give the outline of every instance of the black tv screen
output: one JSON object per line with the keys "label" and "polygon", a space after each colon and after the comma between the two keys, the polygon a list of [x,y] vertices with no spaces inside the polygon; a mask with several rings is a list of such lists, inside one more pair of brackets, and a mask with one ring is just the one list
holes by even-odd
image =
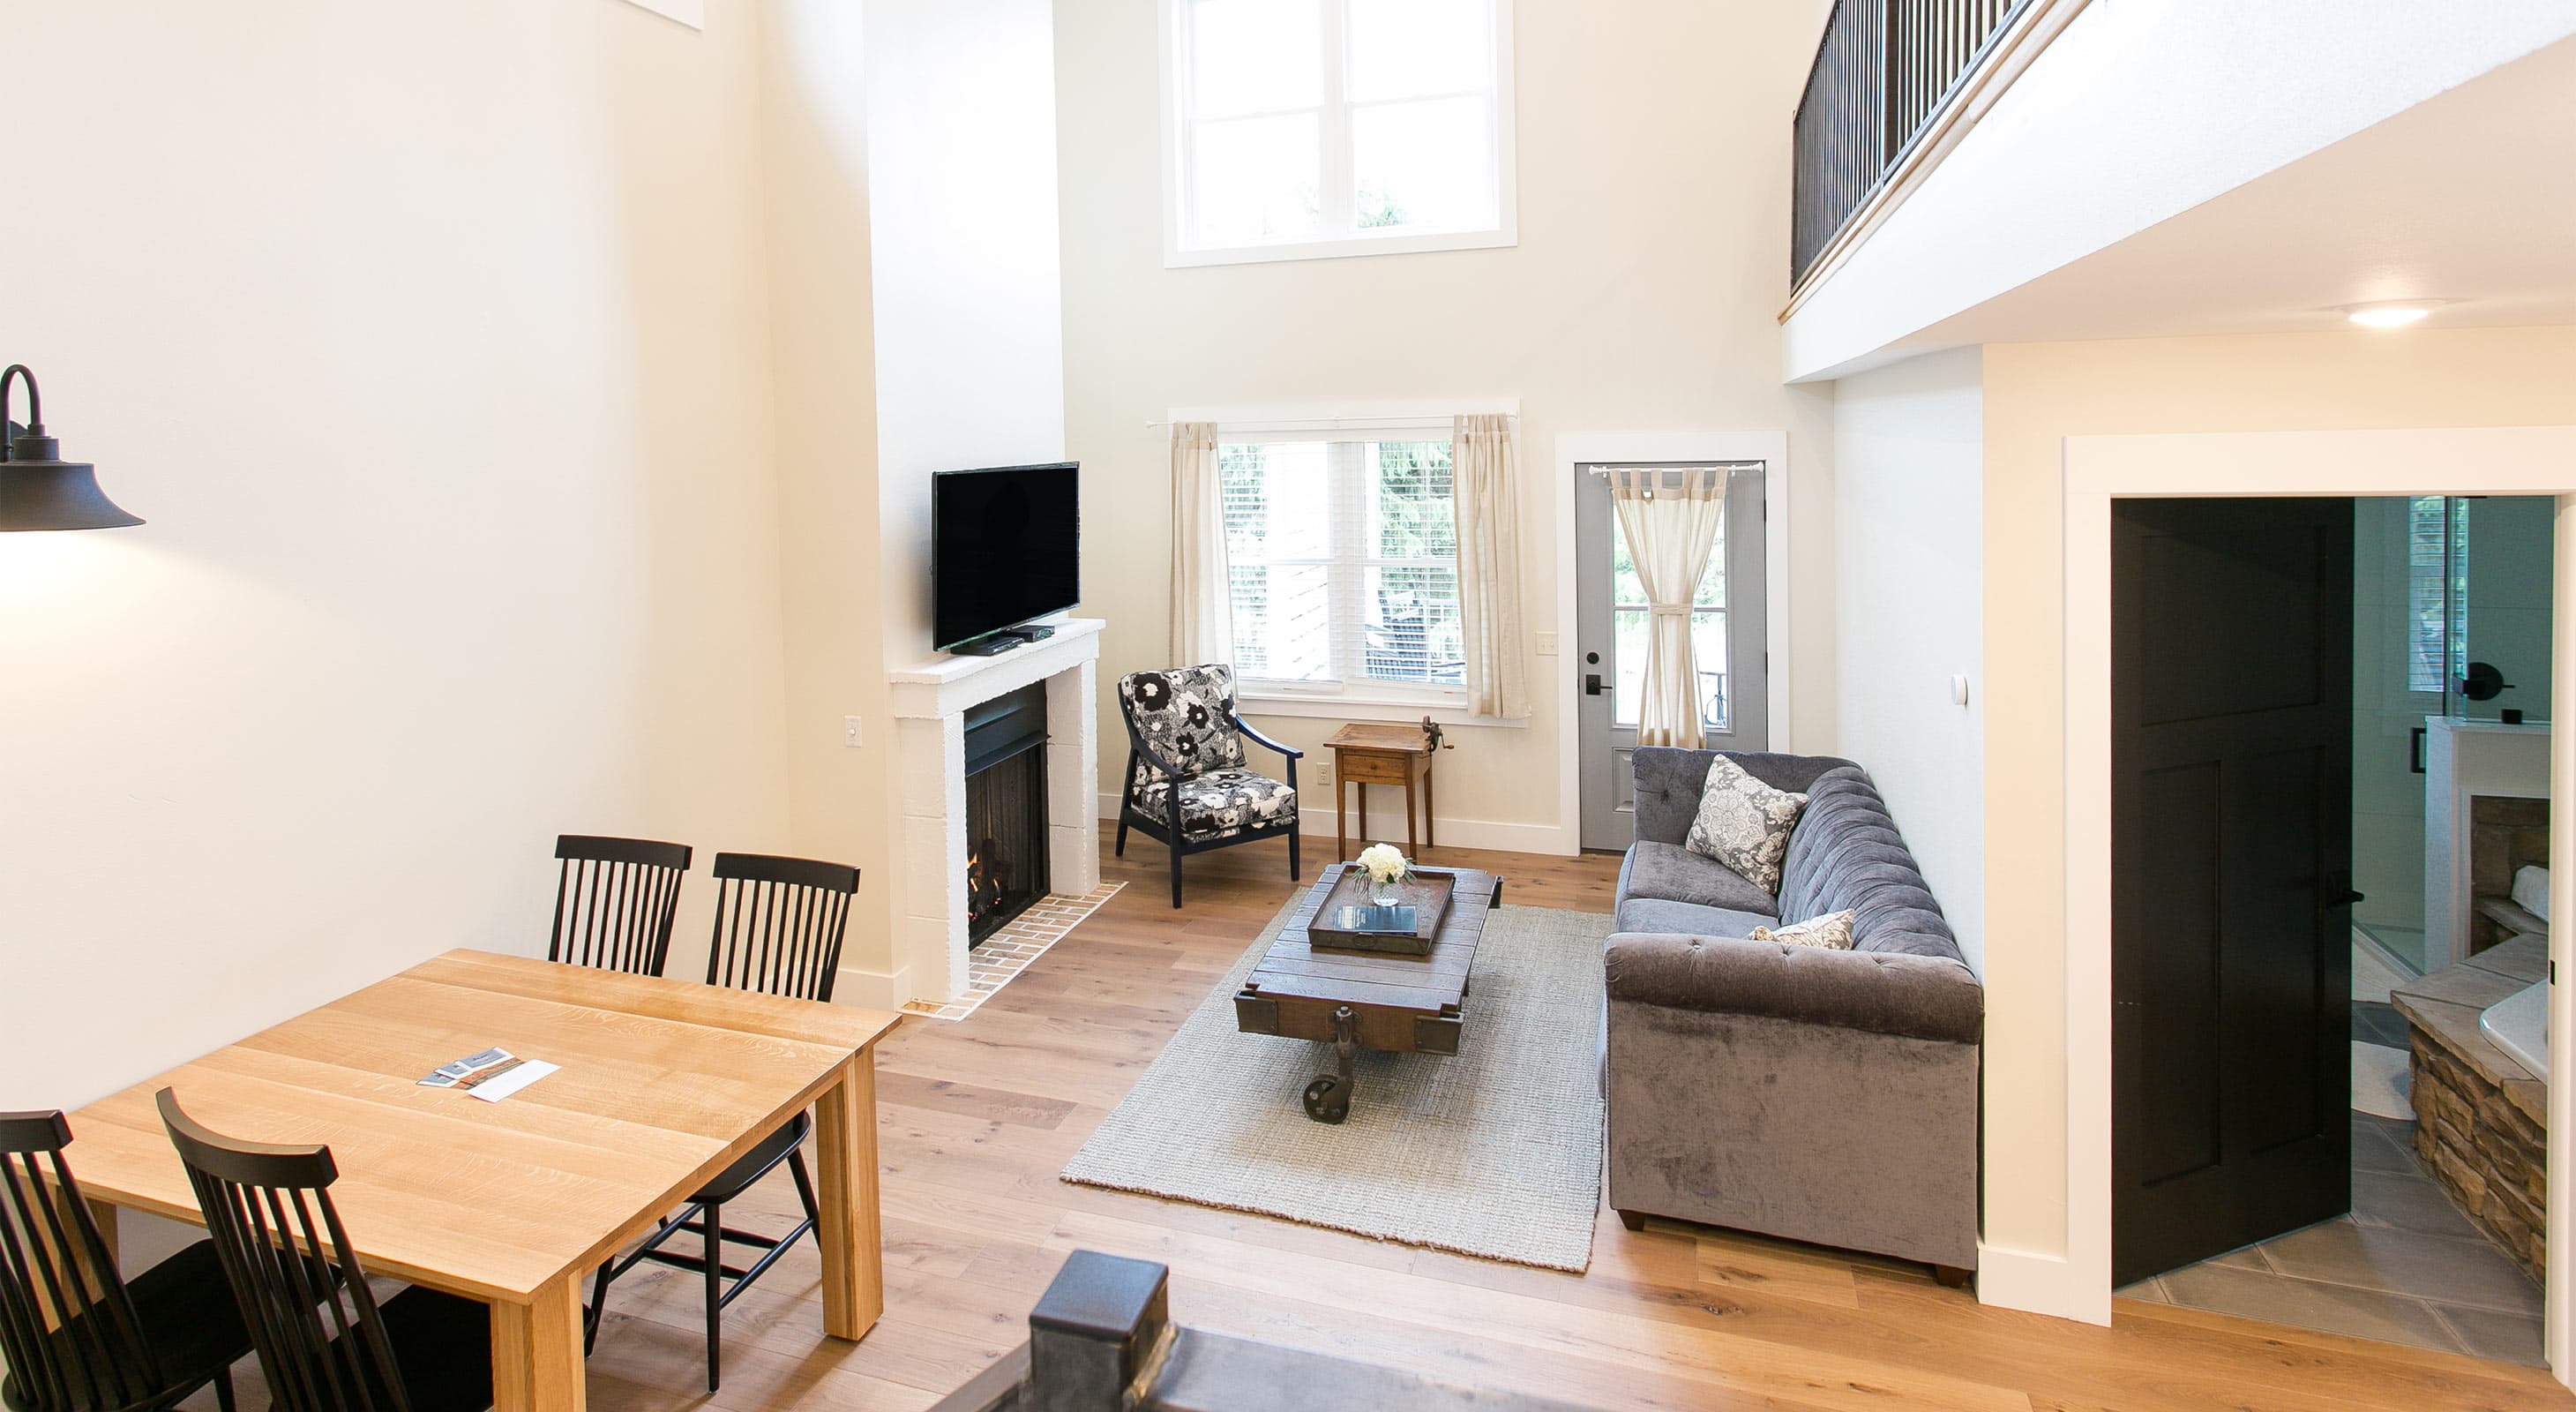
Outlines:
{"label": "black tv screen", "polygon": [[1078,465],[1067,463],[938,473],[932,479],[934,643],[941,650],[1075,606],[1080,599]]}

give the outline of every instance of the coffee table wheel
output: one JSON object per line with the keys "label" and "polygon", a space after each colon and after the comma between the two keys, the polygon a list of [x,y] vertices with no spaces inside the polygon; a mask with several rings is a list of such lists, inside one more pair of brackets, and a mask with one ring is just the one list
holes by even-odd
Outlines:
{"label": "coffee table wheel", "polygon": [[1337,1075],[1324,1075],[1318,1077],[1305,1088],[1302,1101],[1307,1116],[1314,1121],[1336,1125],[1344,1122],[1349,1113],[1352,1084],[1350,1080]]}

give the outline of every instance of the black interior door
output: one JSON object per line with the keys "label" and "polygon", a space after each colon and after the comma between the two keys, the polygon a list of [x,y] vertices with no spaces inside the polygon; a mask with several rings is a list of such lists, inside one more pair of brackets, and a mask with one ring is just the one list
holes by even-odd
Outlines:
{"label": "black interior door", "polygon": [[2350,1195],[2349,1044],[2352,690],[2352,502],[2346,498],[2115,501],[2113,560],[2114,1275],[2121,1285],[2346,1212]]}

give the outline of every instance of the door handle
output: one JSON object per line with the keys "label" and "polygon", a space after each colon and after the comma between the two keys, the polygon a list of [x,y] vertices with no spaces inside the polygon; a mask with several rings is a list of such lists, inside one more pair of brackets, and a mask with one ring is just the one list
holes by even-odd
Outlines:
{"label": "door handle", "polygon": [[1585,694],[1595,696],[1602,694],[1603,688],[1602,676],[1596,672],[1585,675]]}

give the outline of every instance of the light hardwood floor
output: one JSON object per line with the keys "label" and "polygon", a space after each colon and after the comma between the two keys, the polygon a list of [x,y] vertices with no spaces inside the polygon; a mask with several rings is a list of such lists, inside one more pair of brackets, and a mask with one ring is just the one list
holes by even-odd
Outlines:
{"label": "light hardwood floor", "polygon": [[[1983,1308],[1918,1267],[1662,1223],[1632,1234],[1603,1211],[1590,1272],[1580,1277],[1413,1249],[1263,1218],[1065,1184],[1056,1173],[1290,892],[1282,846],[1257,845],[1189,860],[1189,907],[1170,909],[1163,849],[1140,839],[1109,870],[1131,886],[965,1022],[910,1019],[882,1045],[879,1087],[888,1291],[884,1320],[856,1346],[822,1338],[817,1261],[802,1245],[730,1311],[722,1408],[922,1408],[1022,1339],[1026,1312],[1067,1252],[1086,1247],[1169,1263],[1174,1316],[1202,1327],[1394,1363],[1483,1385],[1529,1389],[1608,1409],[2445,1409],[2572,1408],[2576,1400],[2537,1371],[2122,1300],[2108,1329]],[[685,1407],[705,1401],[696,1278],[658,1269],[620,1282],[590,1372],[591,1406],[610,1412]],[[1508,876],[1507,903],[1607,910],[1617,860],[1547,858],[1443,849],[1432,860],[1490,868]],[[794,1197],[782,1177],[726,1215],[783,1224]],[[1307,875],[1331,850],[1309,846]]]}

